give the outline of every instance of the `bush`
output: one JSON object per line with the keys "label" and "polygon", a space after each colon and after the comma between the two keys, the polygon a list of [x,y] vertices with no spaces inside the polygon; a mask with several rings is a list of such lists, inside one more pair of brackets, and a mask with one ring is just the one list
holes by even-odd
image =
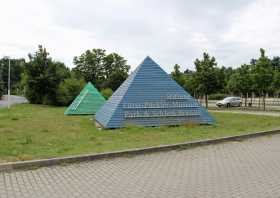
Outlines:
{"label": "bush", "polygon": [[228,96],[227,94],[219,93],[215,94],[210,94],[208,97],[209,100],[221,100]]}
{"label": "bush", "polygon": [[46,49],[39,45],[39,50],[33,54],[29,54],[29,62],[26,63],[25,69],[25,73],[26,77],[22,80],[25,82],[25,95],[28,100],[31,104],[39,104],[54,105],[58,105],[57,95],[57,91],[59,86],[61,82],[70,77],[70,70],[64,64],[60,62],[54,61],[48,56],[49,54]]}
{"label": "bush", "polygon": [[57,95],[58,105],[67,106],[76,98],[85,85],[85,81],[83,80],[77,80],[77,79],[72,77],[67,79],[61,83],[60,83],[59,87],[57,91]]}
{"label": "bush", "polygon": [[110,88],[104,88],[106,89],[102,89],[101,92],[101,93],[106,100],[110,98],[110,97],[113,93],[112,89]]}
{"label": "bush", "polygon": [[4,93],[4,82],[0,81],[0,100],[1,98]]}

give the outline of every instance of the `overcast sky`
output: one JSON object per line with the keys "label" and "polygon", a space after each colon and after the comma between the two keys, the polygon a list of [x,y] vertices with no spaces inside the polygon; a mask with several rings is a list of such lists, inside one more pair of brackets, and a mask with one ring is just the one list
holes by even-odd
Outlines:
{"label": "overcast sky", "polygon": [[106,49],[108,53],[115,52],[125,57],[133,69],[148,55],[161,65],[169,73],[175,63],[181,64],[183,70],[187,68],[192,69],[195,58],[200,58],[205,50],[215,57],[220,65],[231,66],[235,67],[241,64],[249,62],[251,58],[259,56],[259,47],[266,48],[268,56],[280,55],[280,0],[236,0],[232,1],[218,0],[191,1],[185,0],[80,0],[1,0],[0,11],[0,56],[8,55],[12,57],[27,57],[28,53],[36,51],[39,43],[45,46],[54,59],[65,62],[69,67],[73,67],[73,57],[79,55],[87,49],[96,48]]}

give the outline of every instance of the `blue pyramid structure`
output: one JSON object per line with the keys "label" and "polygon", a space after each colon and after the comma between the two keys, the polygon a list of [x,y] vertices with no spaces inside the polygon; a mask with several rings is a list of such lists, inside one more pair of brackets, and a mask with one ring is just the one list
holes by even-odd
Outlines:
{"label": "blue pyramid structure", "polygon": [[179,85],[156,63],[150,58],[150,57],[146,57],[144,60],[118,89],[114,93],[100,109],[95,116],[96,124],[104,128],[119,128],[131,125],[153,126],[166,125],[177,125],[191,123],[210,124],[214,123],[213,117],[188,93]]}

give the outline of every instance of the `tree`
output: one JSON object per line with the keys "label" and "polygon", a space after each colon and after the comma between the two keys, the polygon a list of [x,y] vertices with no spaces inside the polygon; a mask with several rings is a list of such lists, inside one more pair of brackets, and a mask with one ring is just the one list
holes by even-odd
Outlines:
{"label": "tree", "polygon": [[275,72],[274,75],[273,82],[273,86],[274,92],[278,94],[279,96],[280,90],[280,72]]}
{"label": "tree", "polygon": [[63,63],[54,61],[49,57],[49,53],[40,44],[38,51],[34,54],[29,54],[29,62],[26,63],[26,69],[25,67],[26,76],[25,81],[26,85],[26,96],[30,103],[39,104],[44,104],[55,105],[58,103],[57,98],[57,92],[59,84],[65,79],[70,77],[70,71]]}
{"label": "tree", "polygon": [[125,59],[121,56],[115,53],[113,53],[106,55],[106,51],[102,49],[94,49],[88,50],[86,52],[79,56],[74,57],[74,64],[77,66],[73,69],[76,74],[83,76],[86,81],[91,82],[99,89],[108,87],[112,89],[112,90],[116,90],[128,76],[128,72],[130,68]]}
{"label": "tree", "polygon": [[245,65],[244,63],[239,69],[238,67],[232,75],[231,75],[227,85],[228,90],[232,91],[230,92],[241,94],[245,96],[245,106],[247,106],[247,101],[248,93],[250,93],[252,89],[252,80],[251,76],[250,65]]}
{"label": "tree", "polygon": [[77,79],[74,77],[73,77],[65,79],[63,82],[61,82],[58,88],[57,95],[57,103],[58,105],[67,106],[71,104],[72,102],[81,91],[85,85],[85,81],[82,79]]}
{"label": "tree", "polygon": [[184,87],[185,83],[185,77],[184,72],[183,74],[180,70],[180,65],[176,64],[174,65],[174,69],[171,73],[171,76],[177,83],[183,87]]}
{"label": "tree", "polygon": [[203,58],[202,60],[196,59],[194,63],[195,65],[196,71],[195,76],[195,80],[198,86],[198,89],[200,93],[205,95],[205,100],[206,108],[208,108],[208,95],[215,92],[217,89],[218,81],[215,71],[216,73],[216,68],[217,64],[215,59],[214,57],[210,57],[208,53],[203,53]]}
{"label": "tree", "polygon": [[256,65],[257,61],[257,59],[253,59],[255,58],[251,59],[250,64],[252,65]]}
{"label": "tree", "polygon": [[101,92],[101,93],[106,100],[110,98],[113,93],[112,89],[108,88],[104,88],[106,89],[102,89]]}
{"label": "tree", "polygon": [[183,86],[185,90],[187,90],[193,97],[197,97],[198,91],[197,87],[198,87],[196,83],[194,75],[195,75],[193,71],[189,71],[189,72],[184,74],[185,76],[184,86]]}
{"label": "tree", "polygon": [[274,57],[273,58],[271,61],[271,64],[274,71],[280,72],[280,57],[278,56]]}
{"label": "tree", "polygon": [[103,61],[104,65],[103,67],[104,69],[104,74],[105,82],[102,87],[105,88],[110,88],[114,91],[125,81],[128,76],[128,74],[130,67],[125,59],[119,55],[115,53],[111,53],[104,57]]}
{"label": "tree", "polygon": [[[4,92],[4,81],[2,79],[1,75],[0,76],[0,101],[2,96],[3,96]],[[1,68],[0,69],[0,74],[1,74]]]}
{"label": "tree", "polygon": [[74,61],[73,61],[76,66],[73,71],[75,71],[83,76],[83,77],[87,82],[91,82],[98,88],[100,88],[102,83],[105,79],[104,78],[104,72],[103,61],[106,55],[105,50],[101,49],[94,49],[90,50],[86,50],[82,55],[74,57]]}
{"label": "tree", "polygon": [[265,56],[265,50],[261,48],[260,51],[261,54],[255,65],[254,65],[252,73],[253,77],[253,81],[255,85],[256,89],[259,93],[259,95],[263,97],[263,108],[265,111],[265,98],[266,94],[271,87],[273,79],[273,71],[270,59],[269,58]]}
{"label": "tree", "polygon": [[[10,59],[10,72],[11,88],[11,92],[14,93],[19,94],[18,92],[19,85],[21,80],[21,76],[24,70],[25,62],[25,60],[23,59],[12,59],[14,58]],[[1,59],[0,60],[0,78],[2,82],[2,88],[4,92],[7,92],[8,84],[8,67],[9,61],[7,58],[3,58]]]}
{"label": "tree", "polygon": [[2,96],[4,93],[4,87],[3,74],[2,76],[3,72],[3,68],[1,66],[0,69],[0,101],[2,97]]}
{"label": "tree", "polygon": [[[230,77],[233,73],[233,69],[230,67],[226,68],[225,66],[220,67],[222,68],[215,67],[215,71],[217,79],[217,86],[215,92],[219,93],[221,94],[221,96],[225,94],[228,90],[227,89],[227,84],[230,78]],[[220,93],[225,93],[223,94]]]}
{"label": "tree", "polygon": [[217,79],[217,86],[215,91],[218,92],[225,92],[226,82],[227,82],[226,79],[226,68],[224,67],[220,67],[222,68],[215,67],[215,69],[214,67]]}

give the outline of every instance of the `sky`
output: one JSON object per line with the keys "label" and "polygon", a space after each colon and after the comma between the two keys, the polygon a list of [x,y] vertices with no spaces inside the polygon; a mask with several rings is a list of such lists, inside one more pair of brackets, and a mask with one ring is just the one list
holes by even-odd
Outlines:
{"label": "sky", "polygon": [[165,71],[170,72],[176,63],[180,65],[182,70],[189,69],[194,69],[194,59],[202,57],[202,52],[207,52],[216,58],[219,66],[234,67],[249,62],[251,58],[259,57],[259,48],[264,48],[270,57],[280,55],[280,0],[237,0],[233,1],[215,0],[171,0],[76,0],[0,0],[0,25],[0,57],[7,55],[14,58],[27,58],[28,53],[35,53],[39,44],[45,46],[53,59],[64,62],[68,67],[73,67],[73,57],[82,54],[86,49],[99,48],[105,49],[109,53],[116,52],[124,57],[133,70],[148,55],[161,65]]}

